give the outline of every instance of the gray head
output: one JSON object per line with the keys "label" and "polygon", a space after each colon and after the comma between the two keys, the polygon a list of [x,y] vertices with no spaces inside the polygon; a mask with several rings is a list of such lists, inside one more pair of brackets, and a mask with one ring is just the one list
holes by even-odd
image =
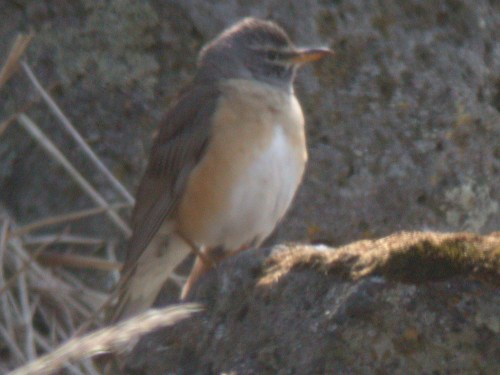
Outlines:
{"label": "gray head", "polygon": [[253,18],[245,18],[223,32],[216,38],[204,47],[200,53],[198,64],[199,68],[197,76],[197,81],[217,80],[233,78],[257,80],[281,87],[286,90],[291,90],[296,70],[301,64],[318,60],[333,52],[328,49],[299,49],[295,47],[283,29],[274,23]]}

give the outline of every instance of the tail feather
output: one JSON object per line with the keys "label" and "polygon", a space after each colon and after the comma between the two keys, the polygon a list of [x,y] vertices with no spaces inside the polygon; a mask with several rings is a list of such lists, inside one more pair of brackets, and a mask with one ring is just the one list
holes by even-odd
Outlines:
{"label": "tail feather", "polygon": [[169,236],[161,238],[157,236],[153,239],[138,260],[135,266],[131,269],[129,275],[123,275],[123,282],[120,286],[118,302],[113,310],[111,317],[110,322],[114,323],[138,314],[146,310],[151,307],[163,286],[167,280],[173,273],[175,269],[191,252],[191,247],[179,236],[172,232]]}

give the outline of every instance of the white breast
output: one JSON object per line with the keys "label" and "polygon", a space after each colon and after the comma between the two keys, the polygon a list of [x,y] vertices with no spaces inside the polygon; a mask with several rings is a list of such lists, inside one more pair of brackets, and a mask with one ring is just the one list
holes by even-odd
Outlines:
{"label": "white breast", "polygon": [[297,157],[297,151],[292,148],[296,147],[287,136],[282,126],[278,124],[273,129],[272,138],[267,148],[256,154],[245,174],[241,174],[239,180],[231,194],[231,211],[227,217],[226,228],[226,247],[234,249],[253,241],[260,242],[268,236],[285,213],[291,202],[301,180],[304,168],[304,160]]}

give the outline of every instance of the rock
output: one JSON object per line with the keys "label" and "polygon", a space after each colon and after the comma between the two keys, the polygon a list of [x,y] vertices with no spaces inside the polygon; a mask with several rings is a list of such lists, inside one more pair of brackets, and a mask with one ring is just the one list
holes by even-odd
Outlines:
{"label": "rock", "polygon": [[367,240],[334,249],[324,246],[285,245],[245,252],[226,261],[200,281],[189,300],[204,303],[205,312],[170,329],[159,331],[143,338],[127,361],[127,374],[378,374],[498,374],[500,349],[500,232],[483,237],[467,233],[402,232],[376,241]]}

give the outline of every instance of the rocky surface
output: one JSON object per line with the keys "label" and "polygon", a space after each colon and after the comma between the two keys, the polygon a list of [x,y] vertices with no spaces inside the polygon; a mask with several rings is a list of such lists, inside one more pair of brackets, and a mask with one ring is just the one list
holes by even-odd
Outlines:
{"label": "rocky surface", "polygon": [[500,232],[483,237],[465,233],[451,234],[404,232],[375,241],[365,240],[335,249],[322,246],[286,245],[243,253],[227,261],[200,281],[190,298],[205,305],[205,312],[176,326],[144,337],[128,360],[126,374],[398,374],[499,374],[500,344],[498,340],[500,332]]}
{"label": "rocky surface", "polygon": [[[273,240],[294,240],[339,244],[403,230],[422,229],[488,231],[500,228],[499,201],[500,167],[500,10],[498,2],[485,0],[393,1],[292,1],[284,8],[282,1],[256,2],[225,1],[215,4],[202,1],[134,1],[130,0],[84,1],[5,1],[0,8],[0,57],[5,55],[17,32],[33,29],[37,34],[27,54],[27,61],[86,139],[117,176],[133,191],[143,170],[153,132],[170,98],[194,74],[196,53],[204,43],[237,19],[250,15],[274,19],[284,26],[299,45],[326,44],[335,49],[336,57],[301,72],[296,86],[308,121],[310,161],[305,180],[294,207]],[[0,137],[0,198],[20,222],[94,205],[56,164],[14,123]],[[42,103],[36,103],[27,111],[110,201],[119,201],[117,194],[83,158]],[[0,121],[19,110],[37,97],[24,75],[18,73],[0,92]],[[111,224],[101,217],[73,230],[114,236]]]}

